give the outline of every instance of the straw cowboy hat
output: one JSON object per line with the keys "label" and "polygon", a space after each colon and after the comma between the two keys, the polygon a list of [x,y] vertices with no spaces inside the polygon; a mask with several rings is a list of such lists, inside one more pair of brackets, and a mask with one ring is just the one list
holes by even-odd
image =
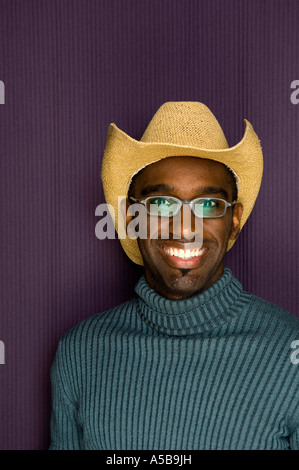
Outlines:
{"label": "straw cowboy hat", "polygon": [[[237,202],[241,202],[244,208],[241,223],[241,230],[252,210],[258,194],[261,182],[263,169],[263,157],[260,142],[251,124],[245,119],[246,128],[243,137],[240,142],[233,147],[229,147],[223,132],[217,120],[208,107],[198,102],[167,102],[162,105],[153,117],[140,140],[135,140],[122,131],[113,123],[109,125],[107,140],[102,163],[102,179],[106,202],[114,207],[115,215],[115,226],[117,231],[118,223],[118,196],[127,196],[132,177],[146,166],[165,158],[175,156],[189,156],[214,160],[228,166],[234,174],[237,182],[238,194]],[[124,250],[131,260],[137,264],[144,265],[136,240],[127,237],[120,240]],[[235,241],[229,240],[228,251]]]}

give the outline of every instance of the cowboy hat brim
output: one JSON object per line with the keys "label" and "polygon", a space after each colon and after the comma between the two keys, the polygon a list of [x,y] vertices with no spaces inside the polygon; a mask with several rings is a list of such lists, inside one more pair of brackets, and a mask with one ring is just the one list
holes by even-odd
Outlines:
{"label": "cowboy hat brim", "polygon": [[[115,212],[115,227],[118,228],[119,208],[119,196],[126,197],[133,176],[145,167],[164,158],[178,156],[188,156],[209,159],[222,163],[232,170],[236,178],[238,190],[238,197],[237,202],[243,203],[243,213],[241,221],[241,230],[247,220],[253,208],[260,188],[263,170],[263,157],[260,142],[250,122],[244,119],[246,125],[243,137],[239,143],[232,147],[223,149],[207,149],[167,143],[143,142],[134,139],[121,130],[113,123],[109,125],[107,140],[102,163],[102,181],[107,204],[111,204]],[[143,266],[143,260],[136,239],[127,238],[120,239],[123,249],[132,261]],[[234,240],[229,240],[227,251],[233,246]]]}

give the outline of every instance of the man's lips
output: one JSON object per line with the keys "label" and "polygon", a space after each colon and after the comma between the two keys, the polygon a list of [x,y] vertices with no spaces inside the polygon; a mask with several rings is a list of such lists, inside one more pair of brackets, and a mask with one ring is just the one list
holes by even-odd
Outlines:
{"label": "man's lips", "polygon": [[200,261],[205,254],[208,250],[204,247],[192,249],[188,248],[179,248],[174,246],[168,245],[161,245],[160,249],[166,258],[169,264],[176,267],[181,268],[192,268],[197,267]]}

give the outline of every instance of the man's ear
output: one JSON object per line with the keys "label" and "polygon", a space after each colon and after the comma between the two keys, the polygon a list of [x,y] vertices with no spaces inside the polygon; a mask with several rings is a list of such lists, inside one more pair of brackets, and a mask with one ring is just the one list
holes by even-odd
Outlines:
{"label": "man's ear", "polygon": [[236,240],[240,232],[240,227],[241,219],[243,212],[243,205],[240,203],[236,203],[233,208],[233,212],[231,230],[230,237],[228,237],[232,240]]}

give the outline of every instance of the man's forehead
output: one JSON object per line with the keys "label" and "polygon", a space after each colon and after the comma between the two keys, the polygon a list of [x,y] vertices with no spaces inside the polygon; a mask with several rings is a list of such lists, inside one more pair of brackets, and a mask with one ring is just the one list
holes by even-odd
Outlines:
{"label": "man's forehead", "polygon": [[198,186],[198,194],[206,193],[209,194],[221,194],[226,198],[231,192],[232,182],[235,182],[234,177],[227,167],[223,164],[214,160],[200,158],[189,156],[177,156],[173,157],[166,157],[143,168],[133,177],[129,192],[131,195],[137,189],[140,196],[146,196],[153,193],[158,193],[163,194],[175,193],[175,189],[172,190],[168,188],[174,188],[179,184],[184,184],[185,178],[188,185],[192,184],[194,188]]}
{"label": "man's forehead", "polygon": [[[171,186],[167,184],[147,184],[142,187],[140,193],[140,197],[145,197],[150,195],[159,194],[165,194],[163,195],[171,194],[175,194],[177,190],[177,186]],[[229,198],[229,191],[222,186],[214,185],[199,185],[191,189],[198,195],[215,196],[221,196],[225,198],[225,199]]]}

